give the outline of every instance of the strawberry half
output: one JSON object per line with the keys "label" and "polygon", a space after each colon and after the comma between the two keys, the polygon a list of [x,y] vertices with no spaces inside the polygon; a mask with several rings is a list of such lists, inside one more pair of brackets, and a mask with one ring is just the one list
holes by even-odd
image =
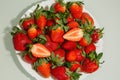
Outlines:
{"label": "strawberry half", "polygon": [[49,50],[42,44],[38,43],[34,44],[33,43],[31,50],[33,56],[36,57],[41,58],[45,57],[49,57],[51,55]]}
{"label": "strawberry half", "polygon": [[82,29],[78,28],[74,28],[70,30],[62,36],[64,37],[63,38],[69,41],[80,41],[83,36],[83,32]]}

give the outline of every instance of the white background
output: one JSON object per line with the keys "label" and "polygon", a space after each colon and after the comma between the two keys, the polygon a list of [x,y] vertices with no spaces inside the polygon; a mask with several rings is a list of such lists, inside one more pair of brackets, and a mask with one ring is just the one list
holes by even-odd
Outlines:
{"label": "white background", "polygon": [[[100,26],[105,28],[104,31],[104,45],[103,43],[104,51],[103,49],[104,54],[103,58],[102,58],[105,62],[98,71],[87,77],[83,80],[120,80],[119,73],[120,75],[120,62],[119,64],[120,58],[120,36],[120,1],[118,0],[84,0],[85,6],[88,11],[92,14],[100,25]],[[15,55],[15,52],[12,43],[12,38],[10,34],[9,34],[11,27],[17,24],[20,18],[24,13],[25,11],[35,4],[41,0],[0,0],[0,80],[36,80],[24,70],[18,61]]]}

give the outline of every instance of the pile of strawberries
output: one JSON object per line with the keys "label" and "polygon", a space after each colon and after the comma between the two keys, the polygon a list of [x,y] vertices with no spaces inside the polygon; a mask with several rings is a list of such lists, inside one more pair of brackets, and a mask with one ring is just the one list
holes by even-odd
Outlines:
{"label": "pile of strawberries", "polygon": [[82,73],[91,73],[96,71],[99,67],[100,62],[99,61],[103,54],[102,52],[97,54],[96,49],[96,45],[95,45],[100,39],[103,35],[102,30],[103,32],[103,29],[97,28],[94,25],[94,21],[92,17],[87,12],[83,12],[83,2],[78,1],[74,2],[70,2],[64,3],[63,0],[58,0],[52,5],[51,5],[50,9],[45,9],[37,5],[36,9],[31,13],[29,17],[25,17],[21,19],[19,24],[21,28],[15,27],[13,27],[13,31],[11,33],[13,36],[13,42],[15,50],[20,51],[22,56],[23,60],[31,64],[36,71],[37,72],[41,75],[46,78],[50,77],[50,75],[57,80],[78,80]]}

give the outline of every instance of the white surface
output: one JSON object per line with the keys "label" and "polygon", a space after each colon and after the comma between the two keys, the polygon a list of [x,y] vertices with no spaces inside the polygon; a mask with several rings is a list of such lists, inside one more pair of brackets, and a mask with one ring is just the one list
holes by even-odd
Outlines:
{"label": "white surface", "polygon": [[[89,10],[99,23],[100,25],[101,26],[105,28],[104,33],[105,33],[104,38],[104,57],[101,59],[105,60],[105,62],[99,70],[86,78],[84,79],[87,80],[120,80],[119,74],[120,72],[120,62],[119,64],[120,58],[119,59],[120,54],[119,52],[120,46],[119,48],[120,42],[120,25],[119,27],[120,19],[120,4],[119,6],[120,1],[118,0],[85,0],[85,5],[88,11]],[[22,67],[17,59],[15,55],[15,52],[13,47],[11,38],[12,38],[9,33],[9,32],[13,25],[16,25],[23,13],[32,6],[38,1],[41,1],[39,0],[0,0],[0,28],[1,26],[0,33],[0,55],[0,80],[36,80],[36,79],[29,75]]]}

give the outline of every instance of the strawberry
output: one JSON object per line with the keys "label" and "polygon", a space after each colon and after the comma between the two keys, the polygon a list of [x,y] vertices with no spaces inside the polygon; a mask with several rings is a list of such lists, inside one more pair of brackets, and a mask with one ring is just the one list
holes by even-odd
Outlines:
{"label": "strawberry", "polygon": [[94,20],[93,19],[88,13],[84,12],[83,11],[81,18],[82,24],[85,24],[88,20],[92,25],[93,27],[94,25]]}
{"label": "strawberry", "polygon": [[75,20],[73,18],[72,16],[68,16],[66,20],[67,20],[68,23]]}
{"label": "strawberry", "polygon": [[[65,13],[66,9],[65,5],[61,2],[59,1],[60,2],[56,2],[54,6],[54,9],[56,13],[60,12]],[[61,0],[61,1],[62,1],[63,0]]]}
{"label": "strawberry", "polygon": [[64,30],[59,27],[58,28],[54,30],[54,28],[51,32],[51,38],[53,42],[60,42],[60,43],[64,41],[63,37],[64,31]]}
{"label": "strawberry", "polygon": [[28,30],[28,35],[30,39],[34,39],[37,35],[37,28],[36,30],[35,26],[31,26]]}
{"label": "strawberry", "polygon": [[88,46],[89,44],[87,40],[85,39],[87,38],[83,38],[79,41],[79,45],[82,46]]}
{"label": "strawberry", "polygon": [[32,18],[24,18],[20,20],[22,21],[21,25],[24,30],[28,30],[31,24],[32,26],[34,23],[34,19]]}
{"label": "strawberry", "polygon": [[71,50],[76,48],[76,42],[70,41],[66,41],[68,42],[65,42],[62,46],[63,49],[67,50]]}
{"label": "strawberry", "polygon": [[63,38],[70,41],[80,41],[83,36],[83,32],[82,29],[78,28],[74,28],[68,31],[68,32],[63,35]]}
{"label": "strawberry", "polygon": [[37,31],[37,36],[41,35],[42,33],[41,29],[38,28]]}
{"label": "strawberry", "polygon": [[75,28],[76,28],[80,25],[75,21],[71,21],[66,25],[68,25],[70,29]]}
{"label": "strawberry", "polygon": [[85,57],[84,56],[83,54],[82,56],[82,50],[80,49],[74,49],[75,53],[76,51],[77,56],[76,61],[79,62],[83,61]]}
{"label": "strawberry", "polygon": [[69,51],[66,55],[66,57],[65,57],[67,61],[72,62],[76,60],[77,56],[76,52],[73,50],[71,51]]}
{"label": "strawberry", "polygon": [[99,39],[102,38],[103,34],[103,32],[102,34],[103,29],[98,29],[94,30],[91,36],[92,40],[92,42],[96,43],[96,41],[97,43]]}
{"label": "strawberry", "polygon": [[60,58],[65,57],[65,51],[64,50],[60,48],[61,49],[58,49],[54,51],[55,55],[59,55]]}
{"label": "strawberry", "polygon": [[95,51],[96,50],[96,46],[92,43],[90,44],[89,45],[85,47],[85,51],[87,55],[88,54],[92,51]]}
{"label": "strawberry", "polygon": [[83,37],[79,42],[80,46],[87,46],[92,42],[91,39],[92,41],[90,34],[86,33],[85,32]]}
{"label": "strawberry", "polygon": [[32,56],[31,58],[27,53],[23,58],[23,60],[27,62],[28,63],[33,64],[37,59],[37,58]]}
{"label": "strawberry", "polygon": [[74,63],[76,62],[72,63],[71,68],[70,66],[70,70],[74,72],[75,71],[76,71],[79,67],[81,72],[81,67],[80,63]]}
{"label": "strawberry", "polygon": [[33,43],[31,50],[33,56],[36,57],[41,58],[45,57],[49,57],[51,55],[49,50],[42,44],[38,43],[34,44]]}
{"label": "strawberry", "polygon": [[55,23],[53,19],[49,19],[48,21],[47,19],[47,24],[45,24],[49,27],[54,25]]}
{"label": "strawberry", "polygon": [[42,15],[40,15],[39,18],[36,19],[36,23],[41,30],[43,30],[46,25],[47,21],[46,16]]}
{"label": "strawberry", "polygon": [[46,48],[51,52],[55,50],[59,47],[59,44],[55,42],[46,42],[45,45]]}
{"label": "strawberry", "polygon": [[27,35],[22,32],[19,32],[17,33],[13,36],[13,40],[14,48],[19,51],[24,51],[26,48],[26,44],[28,44],[32,42],[28,39]]}
{"label": "strawberry", "polygon": [[83,71],[87,73],[91,73],[96,71],[99,67],[99,66],[96,61],[91,61],[91,60],[86,58],[83,63],[82,66]]}
{"label": "strawberry", "polygon": [[71,15],[75,18],[80,19],[82,15],[83,10],[83,6],[80,4],[78,4],[74,2],[74,4],[73,2],[69,8]]}
{"label": "strawberry", "polygon": [[58,66],[58,67],[51,69],[51,73],[53,77],[57,80],[68,80],[69,78],[66,73],[66,67],[64,66]]}
{"label": "strawberry", "polygon": [[44,77],[47,78],[50,76],[50,65],[51,67],[50,63],[47,62],[43,60],[38,61],[40,62],[39,65],[38,64],[36,68],[38,73]]}

